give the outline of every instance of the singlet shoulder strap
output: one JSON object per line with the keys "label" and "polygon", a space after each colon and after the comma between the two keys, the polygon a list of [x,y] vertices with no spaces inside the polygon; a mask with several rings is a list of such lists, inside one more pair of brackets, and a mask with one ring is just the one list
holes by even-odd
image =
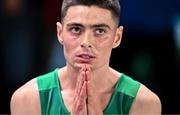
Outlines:
{"label": "singlet shoulder strap", "polygon": [[58,69],[57,69],[52,72],[37,77],[37,83],[39,92],[41,108],[41,113],[44,114],[54,114],[59,112],[59,103],[54,103],[56,102],[60,102],[58,92],[59,94],[58,84],[59,86],[57,74]]}
{"label": "singlet shoulder strap", "polygon": [[136,81],[122,73],[119,80],[118,81],[115,87],[115,89],[112,96],[110,101],[108,105],[104,111],[104,114],[108,114],[106,115],[113,114],[129,114],[130,109],[135,98],[140,86],[140,83]]}
{"label": "singlet shoulder strap", "polygon": [[57,73],[58,69],[55,69],[55,70],[51,72],[44,75],[38,76],[37,79],[38,88],[41,92],[41,90],[46,90],[54,88],[58,86],[57,75]]}
{"label": "singlet shoulder strap", "polygon": [[140,85],[140,83],[139,82],[134,80],[128,76],[122,73],[122,74],[119,81],[118,82],[115,89],[116,90],[129,96],[134,97],[135,97],[139,89]]}

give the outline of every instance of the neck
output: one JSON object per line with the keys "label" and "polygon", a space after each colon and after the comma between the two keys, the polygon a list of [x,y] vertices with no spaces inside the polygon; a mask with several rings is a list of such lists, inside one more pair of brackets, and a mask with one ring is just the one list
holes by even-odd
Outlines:
{"label": "neck", "polygon": [[118,78],[117,75],[113,69],[108,66],[103,66],[105,67],[102,67],[92,72],[94,73],[92,79],[92,80],[94,83],[96,87],[100,92],[104,92],[111,91],[112,89],[112,88],[116,82]]}

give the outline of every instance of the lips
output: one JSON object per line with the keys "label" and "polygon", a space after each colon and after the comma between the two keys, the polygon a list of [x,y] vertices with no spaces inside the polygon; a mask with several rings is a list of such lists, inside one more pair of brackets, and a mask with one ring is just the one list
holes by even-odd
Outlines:
{"label": "lips", "polygon": [[96,57],[92,54],[86,53],[80,53],[82,54],[78,54],[77,57],[85,58],[86,59],[94,58]]}
{"label": "lips", "polygon": [[77,55],[78,60],[83,63],[87,63],[92,61],[95,57],[95,55],[90,53],[81,53]]}

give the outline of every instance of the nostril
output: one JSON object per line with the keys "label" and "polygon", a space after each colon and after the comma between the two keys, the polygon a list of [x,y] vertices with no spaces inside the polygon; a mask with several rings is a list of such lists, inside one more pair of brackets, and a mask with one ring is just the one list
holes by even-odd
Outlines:
{"label": "nostril", "polygon": [[93,46],[89,45],[87,46],[90,48]]}
{"label": "nostril", "polygon": [[82,47],[91,48],[93,46],[89,44],[81,44],[80,46]]}
{"label": "nostril", "polygon": [[84,45],[82,44],[79,46],[84,47]]}

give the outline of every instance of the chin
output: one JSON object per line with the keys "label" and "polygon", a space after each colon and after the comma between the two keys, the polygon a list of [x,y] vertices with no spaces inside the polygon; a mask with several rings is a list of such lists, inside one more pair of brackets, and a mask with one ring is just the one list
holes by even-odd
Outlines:
{"label": "chin", "polygon": [[75,64],[74,67],[77,68],[81,69],[84,65],[88,66],[92,69],[93,69],[93,65],[88,63],[77,63],[79,64]]}

